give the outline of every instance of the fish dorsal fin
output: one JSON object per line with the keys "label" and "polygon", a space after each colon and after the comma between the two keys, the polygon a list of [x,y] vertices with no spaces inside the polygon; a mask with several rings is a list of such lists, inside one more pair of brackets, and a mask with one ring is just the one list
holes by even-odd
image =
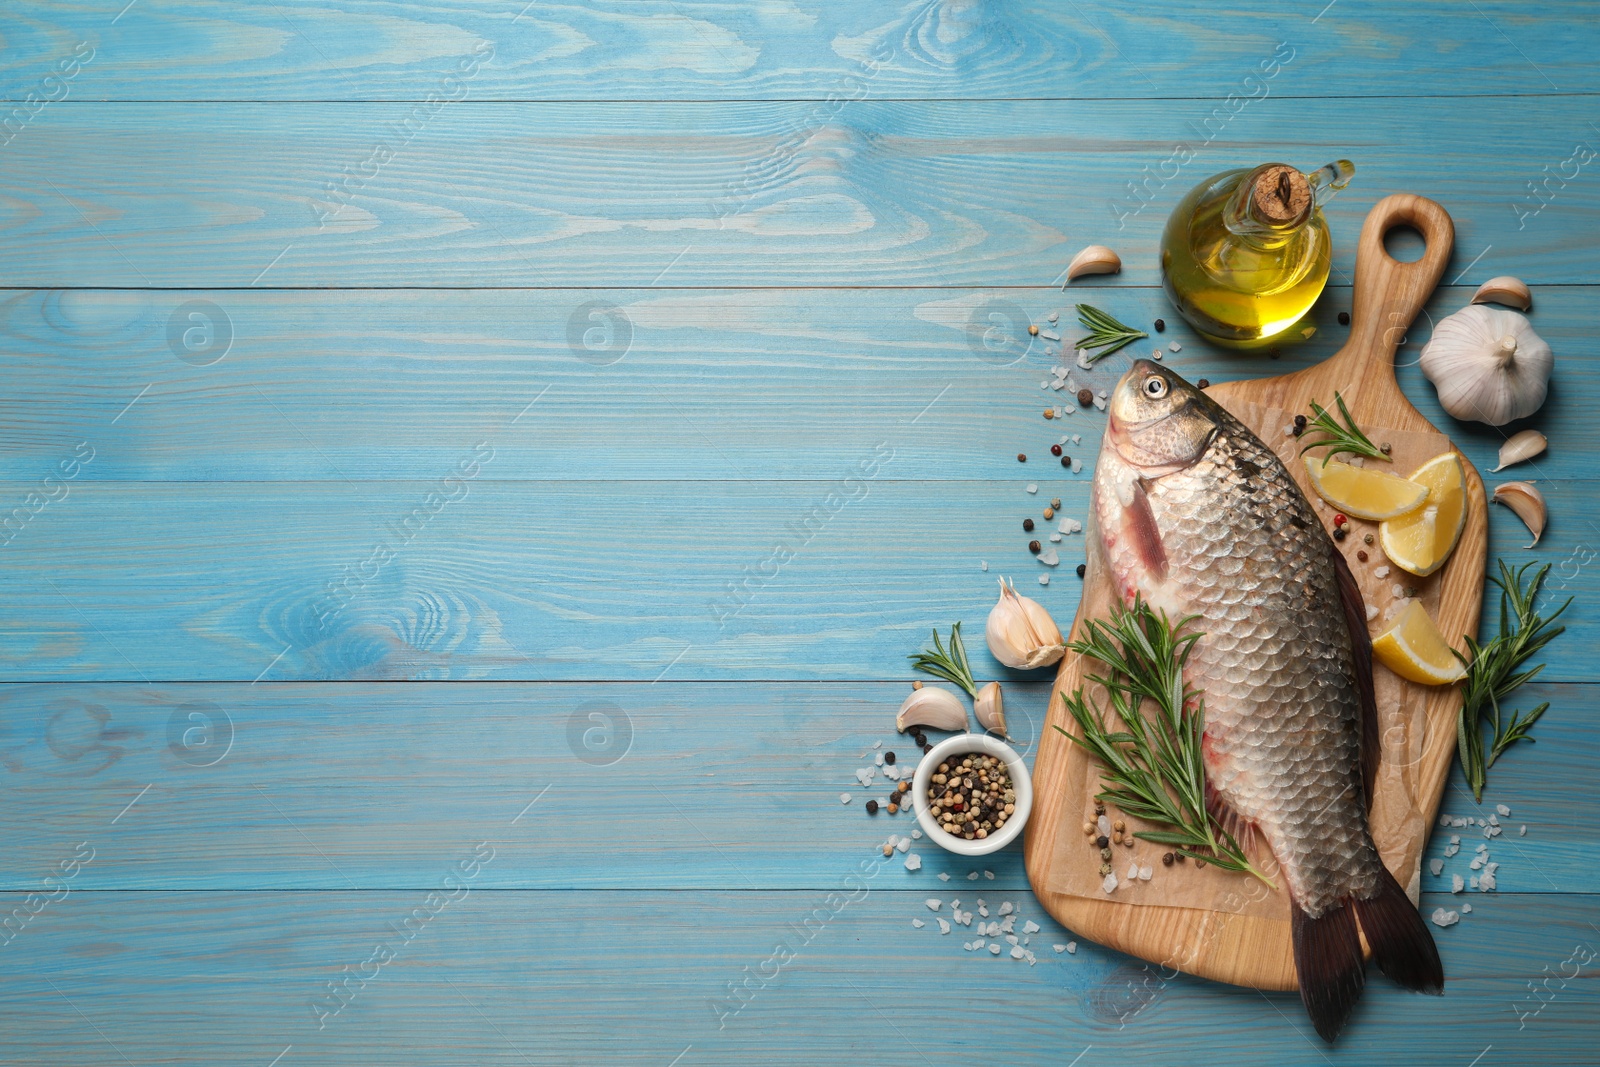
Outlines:
{"label": "fish dorsal fin", "polygon": [[1371,639],[1368,632],[1364,600],[1346,559],[1330,541],[1330,552],[1334,565],[1345,618],[1350,633],[1353,665],[1361,708],[1359,723],[1362,778],[1367,805],[1371,804],[1381,748],[1374,688]]}

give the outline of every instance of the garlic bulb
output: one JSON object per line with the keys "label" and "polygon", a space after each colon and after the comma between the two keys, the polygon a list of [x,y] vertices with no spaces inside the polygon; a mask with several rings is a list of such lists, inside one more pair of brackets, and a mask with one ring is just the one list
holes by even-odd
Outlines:
{"label": "garlic bulb", "polygon": [[1014,668],[1033,669],[1053,664],[1061,659],[1066,649],[1060,630],[1044,607],[1030,598],[1017,595],[1014,588],[1002,580],[1000,598],[989,614],[986,626],[986,639],[990,651],[1001,663]]}
{"label": "garlic bulb", "polygon": [[1419,358],[1425,374],[1436,387],[1442,407],[1457,418],[1474,420],[1497,426],[1534,413],[1544,402],[1554,358],[1549,347],[1531,328],[1526,319],[1517,312],[1471,304],[1439,322]]}
{"label": "garlic bulb", "polygon": [[1003,738],[1007,738],[1001,686],[996,682],[989,682],[979,690],[974,702],[974,708],[979,724],[986,730],[997,732]]}
{"label": "garlic bulb", "polygon": [[968,722],[964,704],[950,692],[929,686],[924,686],[913,691],[902,704],[897,715],[896,727],[900,732],[913,725],[953,732],[966,730]]}

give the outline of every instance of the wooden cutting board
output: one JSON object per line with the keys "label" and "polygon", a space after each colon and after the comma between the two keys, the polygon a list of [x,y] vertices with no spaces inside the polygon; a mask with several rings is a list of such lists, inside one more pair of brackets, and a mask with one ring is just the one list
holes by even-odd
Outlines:
{"label": "wooden cutting board", "polygon": [[[1036,896],[1055,918],[1082,936],[1166,967],[1221,981],[1277,991],[1296,988],[1287,900],[1252,877],[1186,864],[1161,867],[1159,847],[1141,842],[1130,849],[1114,847],[1113,868],[1122,884],[1110,895],[1100,887],[1099,856],[1081,832],[1100,784],[1099,766],[1052,727],[1076,730],[1060,695],[1082,685],[1080,658],[1069,652],[1061,663],[1033,771],[1037,803],[1024,840],[1027,871]],[[1375,441],[1392,442],[1395,473],[1405,474],[1451,445],[1400,393],[1392,361],[1407,328],[1434,290],[1453,246],[1453,223],[1439,203],[1413,195],[1393,195],[1377,203],[1364,223],[1358,248],[1349,341],[1322,364],[1289,375],[1215,385],[1207,391],[1277,451],[1309,497],[1321,505],[1306,483],[1296,440],[1284,433],[1295,413],[1308,413],[1311,399],[1332,409],[1335,390],[1343,395],[1355,420]],[[1419,885],[1421,858],[1455,751],[1459,688],[1415,686],[1375,664],[1382,754],[1370,822],[1383,859],[1415,901]],[[1469,496],[1465,530],[1445,568],[1425,580],[1395,570],[1379,579],[1382,552],[1361,540],[1376,525],[1356,522],[1353,535],[1341,544],[1369,604],[1381,608],[1371,627],[1377,633],[1404,601],[1393,590],[1398,583],[1414,586],[1448,638],[1477,633],[1488,540],[1484,489],[1475,468],[1462,456]],[[1114,594],[1091,528],[1084,592],[1071,633],[1077,639],[1086,618],[1106,616]],[[1384,233],[1401,224],[1413,226],[1426,240],[1425,252],[1416,262],[1400,263],[1385,252]],[[1149,882],[1123,878],[1132,862],[1155,867]],[[1367,550],[1369,562],[1357,562],[1357,549]],[[1332,509],[1320,512],[1331,527]]]}

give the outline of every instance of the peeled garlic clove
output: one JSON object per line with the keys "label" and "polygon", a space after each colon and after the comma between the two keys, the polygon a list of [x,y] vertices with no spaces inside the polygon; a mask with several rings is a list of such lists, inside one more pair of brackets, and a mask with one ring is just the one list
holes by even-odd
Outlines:
{"label": "peeled garlic clove", "polygon": [[977,720],[985,730],[997,732],[1003,738],[1007,737],[1003,705],[1003,697],[1000,685],[996,682],[990,682],[980,689],[974,703]]}
{"label": "peeled garlic clove", "polygon": [[1534,540],[1525,548],[1531,548],[1537,545],[1547,521],[1547,511],[1543,496],[1532,483],[1525,481],[1512,481],[1496,486],[1493,495],[1494,500],[1511,508],[1525,524],[1534,536]]}
{"label": "peeled garlic clove", "polygon": [[1046,609],[1031,598],[1018,595],[1013,587],[1001,580],[1001,596],[989,615],[986,626],[986,639],[990,651],[1001,663],[1014,668],[1033,669],[1053,664],[1063,657],[1065,646],[1061,633]]}
{"label": "peeled garlic clove", "polygon": [[1529,429],[1517,433],[1503,443],[1498,452],[1499,465],[1490,472],[1497,472],[1509,466],[1525,461],[1543,453],[1547,447],[1547,439],[1541,432]]}
{"label": "peeled garlic clove", "polygon": [[1119,255],[1113,250],[1103,245],[1092,245],[1083,249],[1073,258],[1067,270],[1067,279],[1071,281],[1083,275],[1119,273],[1122,264]]}
{"label": "peeled garlic clove", "polygon": [[1472,299],[1472,304],[1497,303],[1526,312],[1531,309],[1531,293],[1527,285],[1517,278],[1510,276],[1500,276],[1491,279],[1482,284],[1475,293]]}
{"label": "peeled garlic clove", "polygon": [[1544,403],[1554,359],[1550,347],[1532,329],[1527,320],[1517,312],[1478,305],[1470,305],[1439,321],[1419,357],[1424,372],[1437,389],[1441,406],[1453,416],[1497,426],[1533,414]]}
{"label": "peeled garlic clove", "polygon": [[948,691],[928,686],[913,691],[902,704],[897,715],[896,729],[903,732],[908,726],[922,726],[945,731],[964,731],[968,725],[965,707],[959,699]]}

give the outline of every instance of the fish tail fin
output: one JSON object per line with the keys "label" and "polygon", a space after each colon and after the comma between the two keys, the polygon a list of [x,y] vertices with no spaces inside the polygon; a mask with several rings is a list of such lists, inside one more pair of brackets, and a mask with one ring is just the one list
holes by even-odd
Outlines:
{"label": "fish tail fin", "polygon": [[1366,900],[1355,900],[1354,905],[1363,932],[1372,950],[1374,959],[1383,973],[1402,986],[1429,994],[1442,994],[1444,975],[1436,944],[1421,915],[1390,872],[1379,864],[1379,885],[1374,895]]}
{"label": "fish tail fin", "polygon": [[1294,955],[1302,1001],[1317,1032],[1326,1041],[1333,1043],[1360,998],[1365,980],[1364,962],[1354,912],[1346,900],[1316,918],[1309,917],[1291,896],[1291,913]]}

